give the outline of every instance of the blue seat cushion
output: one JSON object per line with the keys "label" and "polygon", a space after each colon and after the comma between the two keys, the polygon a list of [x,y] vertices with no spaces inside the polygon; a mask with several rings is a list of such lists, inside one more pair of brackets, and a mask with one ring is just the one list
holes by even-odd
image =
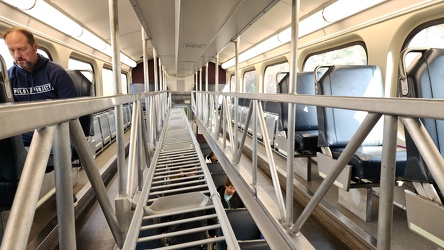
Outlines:
{"label": "blue seat cushion", "polygon": [[[356,178],[368,180],[372,182],[379,182],[380,178],[381,170],[382,150],[382,146],[363,146],[358,149],[349,162],[352,167],[352,176]],[[403,176],[404,174],[406,163],[406,153],[405,149],[398,148],[396,152],[396,176]],[[336,160],[345,148],[331,148],[333,156]]]}
{"label": "blue seat cushion", "polygon": [[296,131],[295,134],[295,150],[300,151],[316,151],[318,147],[317,148],[318,134],[318,130],[307,130],[303,131]]}

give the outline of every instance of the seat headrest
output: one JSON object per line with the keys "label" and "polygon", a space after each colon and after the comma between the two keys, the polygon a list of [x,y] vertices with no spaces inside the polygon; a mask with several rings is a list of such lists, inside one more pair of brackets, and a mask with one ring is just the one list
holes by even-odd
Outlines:
{"label": "seat headrest", "polygon": [[86,77],[84,76],[80,70],[67,70],[67,71],[69,75],[72,79],[77,90],[78,96],[79,97],[94,96],[93,91],[93,85],[91,81]]}

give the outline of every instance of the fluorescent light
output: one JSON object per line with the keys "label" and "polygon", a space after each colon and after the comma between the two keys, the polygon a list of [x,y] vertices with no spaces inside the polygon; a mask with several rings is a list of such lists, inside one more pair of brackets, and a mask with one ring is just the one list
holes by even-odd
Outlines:
{"label": "fluorescent light", "polygon": [[[278,37],[278,35],[276,35],[271,37],[257,45],[252,48],[251,48],[239,55],[239,61],[242,62],[250,59],[259,55],[265,51],[269,51],[271,47],[272,48],[275,48],[283,44]],[[235,63],[234,58],[232,58],[232,59],[222,64],[222,68],[225,69],[230,67],[234,65]]]}
{"label": "fluorescent light", "polygon": [[57,10],[42,0],[36,0],[35,6],[28,10],[23,10],[24,12],[37,19],[51,26],[56,29],[76,38],[81,35],[83,30],[81,26],[62,13]]}
{"label": "fluorescent light", "polygon": [[299,22],[299,28],[298,37],[301,37],[323,28],[331,24],[325,21],[322,15],[322,11],[319,11],[305,19]]}
{"label": "fluorescent light", "polygon": [[343,19],[360,12],[364,10],[374,6],[386,0],[368,0],[364,1],[348,0],[340,0],[325,8],[323,14],[324,18],[327,22],[332,23]]}
{"label": "fluorescent light", "polygon": [[[43,0],[1,0],[4,2],[23,11],[27,14],[66,34],[95,49],[111,57],[112,55],[112,47],[100,38],[82,27],[74,21],[48,4]],[[131,67],[135,67],[137,63],[122,53],[121,54],[121,62]]]}
{"label": "fluorescent light", "polygon": [[36,3],[36,0],[19,0],[21,1],[15,0],[3,0],[3,2],[7,2],[6,3],[11,5],[22,10],[28,10],[32,8],[33,8]]}
{"label": "fluorescent light", "polygon": [[[368,0],[364,1],[348,0],[340,0],[325,8],[323,10],[319,11],[300,21],[299,24],[298,37],[301,37],[323,28],[337,21],[341,20],[378,4],[387,0]],[[251,58],[276,48],[291,41],[291,28],[287,28],[276,35],[247,50],[239,55],[239,63],[243,62]],[[234,57],[221,65],[224,70],[235,65]]]}
{"label": "fluorescent light", "polygon": [[121,62],[133,68],[137,66],[137,63],[124,54],[122,53],[120,53],[120,58]]}

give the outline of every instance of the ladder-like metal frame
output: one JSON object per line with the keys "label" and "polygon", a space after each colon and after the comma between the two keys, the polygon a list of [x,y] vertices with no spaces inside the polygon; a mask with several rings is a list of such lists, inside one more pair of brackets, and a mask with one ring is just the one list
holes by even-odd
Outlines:
{"label": "ladder-like metal frame", "polygon": [[[182,235],[210,230],[222,230],[223,236],[202,239],[174,245],[164,246],[160,249],[178,249],[221,241],[225,240],[229,249],[239,249],[237,241],[231,228],[215,186],[189,122],[183,109],[173,107],[168,116],[161,134],[157,149],[147,173],[145,183],[131,223],[123,249],[134,249],[139,244],[146,244],[151,241],[158,241]],[[164,227],[174,227],[183,223],[187,223],[208,220],[213,222],[205,226],[170,232],[165,232]],[[194,204],[190,201],[183,202],[185,197],[195,197],[200,194],[203,198],[203,202]],[[202,215],[188,217],[183,215],[191,212]]]}

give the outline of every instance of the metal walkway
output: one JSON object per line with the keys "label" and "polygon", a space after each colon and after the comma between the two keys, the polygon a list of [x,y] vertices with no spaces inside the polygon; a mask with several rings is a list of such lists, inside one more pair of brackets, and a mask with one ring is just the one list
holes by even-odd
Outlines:
{"label": "metal walkway", "polygon": [[[183,108],[173,108],[167,117],[152,163],[146,174],[146,179],[131,223],[123,249],[148,249],[152,248],[169,249],[180,249],[207,244],[219,241],[225,241],[230,249],[239,249],[235,236],[230,226],[219,197],[199,146]],[[217,232],[222,230],[223,236],[208,238],[208,232]]]}

